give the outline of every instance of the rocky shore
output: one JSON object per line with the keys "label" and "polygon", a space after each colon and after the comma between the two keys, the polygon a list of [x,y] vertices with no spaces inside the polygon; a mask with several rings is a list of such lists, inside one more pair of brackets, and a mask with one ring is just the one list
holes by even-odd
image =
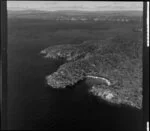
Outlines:
{"label": "rocky shore", "polygon": [[110,103],[111,104],[122,105],[126,105],[137,108],[137,109],[141,109],[142,107],[142,89],[138,90],[140,89],[136,89],[120,88],[116,88],[112,86],[100,85],[93,85],[91,89],[88,91],[93,94],[99,98],[104,100]]}

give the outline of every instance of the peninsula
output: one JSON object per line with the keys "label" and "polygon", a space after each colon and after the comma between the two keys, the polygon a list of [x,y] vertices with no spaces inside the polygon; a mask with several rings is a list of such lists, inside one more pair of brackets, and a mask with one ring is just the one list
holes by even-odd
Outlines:
{"label": "peninsula", "polygon": [[92,79],[96,79],[98,82],[92,83],[92,86],[89,92],[101,99],[110,103],[115,104],[122,104],[126,105],[140,109],[142,108],[142,40],[131,40],[127,38],[117,37],[105,40],[89,40],[82,43],[76,44],[61,44],[49,47],[41,51],[45,58],[50,59],[57,59],[62,58],[66,61],[60,66],[57,71],[47,76],[46,75],[47,84],[53,88],[65,88],[75,84],[79,81],[85,79],[92,82]]}

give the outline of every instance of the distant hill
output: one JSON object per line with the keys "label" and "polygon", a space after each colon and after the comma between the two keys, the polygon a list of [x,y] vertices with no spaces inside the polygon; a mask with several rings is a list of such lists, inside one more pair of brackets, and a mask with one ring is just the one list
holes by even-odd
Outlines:
{"label": "distant hill", "polygon": [[142,15],[142,11],[81,11],[71,10],[67,10],[49,11],[33,10],[23,10],[19,11],[13,10],[8,10],[8,17],[13,17],[28,18],[32,17],[30,18],[55,18],[55,17],[63,15],[64,16],[84,16],[82,15],[87,16],[123,16],[132,17],[130,16],[141,17]]}

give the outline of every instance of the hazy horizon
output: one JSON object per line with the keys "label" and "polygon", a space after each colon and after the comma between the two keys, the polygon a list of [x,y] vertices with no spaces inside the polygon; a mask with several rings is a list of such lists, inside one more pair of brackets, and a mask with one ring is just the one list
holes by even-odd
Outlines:
{"label": "hazy horizon", "polygon": [[29,10],[33,10],[50,11],[56,11],[67,10],[84,11],[131,11],[142,11],[143,9],[143,2],[113,2],[109,1],[109,2],[86,1],[70,1],[72,2],[66,1],[7,1],[7,9],[13,11]]}

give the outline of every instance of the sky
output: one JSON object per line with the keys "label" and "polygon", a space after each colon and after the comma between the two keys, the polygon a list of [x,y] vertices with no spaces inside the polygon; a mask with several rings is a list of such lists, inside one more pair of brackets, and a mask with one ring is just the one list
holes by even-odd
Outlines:
{"label": "sky", "polygon": [[96,1],[7,1],[7,9],[10,10],[31,10],[29,9],[36,10],[52,11],[63,10],[74,10],[91,11],[103,11],[123,10],[141,10],[142,12],[143,6],[143,2],[114,2],[108,1],[110,2]]}

